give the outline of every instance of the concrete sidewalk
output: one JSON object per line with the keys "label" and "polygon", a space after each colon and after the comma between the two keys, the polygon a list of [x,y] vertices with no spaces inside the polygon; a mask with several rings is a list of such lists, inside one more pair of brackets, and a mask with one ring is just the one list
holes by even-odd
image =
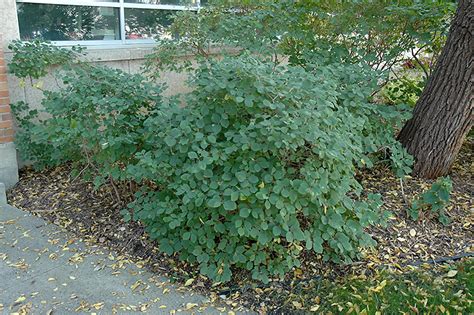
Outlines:
{"label": "concrete sidewalk", "polygon": [[26,314],[68,314],[72,313],[121,314],[144,312],[151,314],[197,313],[214,314],[240,313],[220,305],[211,305],[208,298],[194,293],[187,288],[174,286],[166,279],[147,271],[141,266],[100,247],[88,245],[64,231],[59,227],[30,214],[7,205],[0,205],[0,313],[10,314],[15,312],[30,311]]}

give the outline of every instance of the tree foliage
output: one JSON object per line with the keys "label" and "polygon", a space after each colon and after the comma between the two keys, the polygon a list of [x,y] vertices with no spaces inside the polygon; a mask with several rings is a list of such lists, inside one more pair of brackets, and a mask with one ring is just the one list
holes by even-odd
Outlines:
{"label": "tree foliage", "polygon": [[[272,56],[276,62],[289,62],[293,65],[342,62],[366,64],[377,70],[385,70],[382,75],[386,80],[392,69],[409,58],[428,76],[434,61],[443,47],[456,6],[453,1],[406,1],[320,1],[316,0],[300,1],[279,0],[241,1],[211,1],[212,5],[203,9],[197,14],[190,12],[179,13],[172,26],[173,39],[161,39],[155,53],[150,56],[149,69],[152,73],[165,68],[176,69],[179,63],[175,58],[184,54],[192,54],[207,58],[214,51],[231,50],[234,54],[238,51],[252,51],[261,55]],[[184,63],[183,67],[189,71],[190,63]]]}

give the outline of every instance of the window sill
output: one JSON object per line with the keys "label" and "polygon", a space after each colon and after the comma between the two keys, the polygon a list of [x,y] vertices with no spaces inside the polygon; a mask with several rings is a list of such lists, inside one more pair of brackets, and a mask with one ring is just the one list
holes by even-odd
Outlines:
{"label": "window sill", "polygon": [[138,60],[145,59],[145,56],[153,52],[155,45],[154,43],[152,44],[121,44],[109,45],[87,46],[83,46],[86,47],[84,59],[88,61],[95,62],[118,61],[134,60]]}

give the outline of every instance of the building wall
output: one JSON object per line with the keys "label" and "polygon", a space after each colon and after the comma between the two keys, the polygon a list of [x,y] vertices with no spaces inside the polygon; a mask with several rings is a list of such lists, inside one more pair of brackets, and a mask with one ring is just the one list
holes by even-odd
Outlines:
{"label": "building wall", "polygon": [[[11,127],[11,115],[8,104],[23,101],[29,104],[32,109],[41,109],[42,92],[33,86],[39,81],[43,89],[54,90],[59,89],[59,84],[51,74],[37,80],[23,82],[14,76],[6,73],[6,67],[12,56],[12,52],[8,50],[8,44],[13,40],[20,39],[15,0],[0,0],[0,52],[5,51],[0,68],[4,72],[0,72],[0,94],[5,93],[1,89],[8,86],[7,92],[9,96],[0,98],[0,137],[6,135],[4,143],[0,140],[0,182],[4,182],[8,188],[18,181],[18,164],[23,165],[22,161],[17,161],[17,156],[13,141],[15,126]],[[138,73],[145,60],[145,56],[153,51],[153,45],[145,44],[143,45],[91,46],[86,49],[87,55],[85,59],[94,64],[120,69],[129,73]],[[161,74],[160,82],[166,82],[169,88],[164,94],[171,95],[188,91],[185,83],[186,75],[168,72]],[[3,117],[8,119],[6,123],[2,122]],[[1,129],[4,125],[9,127]]]}
{"label": "building wall", "polygon": [[9,41],[19,38],[19,34],[18,21],[16,10],[16,4],[15,0],[0,0],[0,33],[2,34],[2,38],[0,39],[0,43],[4,49]]}
{"label": "building wall", "polygon": [[[85,59],[97,65],[119,69],[132,74],[140,72],[146,55],[151,53],[153,48],[149,45],[146,47],[125,47],[121,46],[109,47],[87,47]],[[32,109],[37,109],[41,108],[42,93],[40,89],[33,87],[39,83],[43,89],[50,90],[56,90],[60,87],[60,83],[55,78],[52,73],[56,69],[52,69],[50,73],[44,77],[37,80],[27,80],[23,82],[11,74],[8,74],[11,103],[20,101],[24,101],[29,104]],[[169,88],[165,91],[165,95],[172,95],[188,91],[186,84],[186,74],[171,72],[162,73],[158,82],[165,82]],[[6,51],[5,58],[7,62],[12,59],[12,52]]]}
{"label": "building wall", "polygon": [[3,183],[8,188],[14,185],[18,180],[18,167],[16,150],[13,142],[14,138],[13,120],[10,107],[10,102],[8,81],[6,64],[2,47],[0,47],[0,183]]}

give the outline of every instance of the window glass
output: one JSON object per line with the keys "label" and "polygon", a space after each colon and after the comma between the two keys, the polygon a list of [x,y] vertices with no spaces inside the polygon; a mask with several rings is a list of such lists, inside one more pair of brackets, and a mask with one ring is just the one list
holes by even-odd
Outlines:
{"label": "window glass", "polygon": [[120,39],[119,9],[110,7],[77,6],[63,5],[23,3],[17,3],[20,34],[21,40],[39,39],[55,41],[84,40],[116,40]]}
{"label": "window glass", "polygon": [[158,37],[171,37],[167,29],[172,23],[172,16],[177,12],[168,10],[140,9],[125,8],[125,27],[126,39],[152,39]]}
{"label": "window glass", "polygon": [[147,4],[159,4],[178,5],[194,5],[198,2],[195,0],[125,0],[126,3],[130,3]]}
{"label": "window glass", "polygon": [[[95,2],[113,2],[117,3],[120,1],[118,0],[86,0],[82,1],[84,3],[80,3],[86,5],[88,4],[86,3]],[[50,2],[46,0],[46,1],[43,2]]]}

